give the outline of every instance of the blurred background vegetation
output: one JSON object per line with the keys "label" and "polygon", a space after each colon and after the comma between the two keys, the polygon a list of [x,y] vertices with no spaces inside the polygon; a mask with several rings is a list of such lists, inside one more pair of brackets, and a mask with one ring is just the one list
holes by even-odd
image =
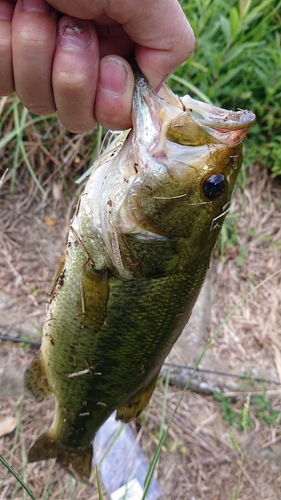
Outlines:
{"label": "blurred background vegetation", "polygon": [[[196,38],[196,46],[193,55],[175,71],[168,82],[177,95],[189,93],[194,97],[230,109],[249,109],[256,114],[257,120],[245,143],[245,166],[257,162],[269,169],[271,176],[281,176],[281,118],[280,109],[281,85],[281,0],[180,0],[181,5],[195,32]],[[8,167],[9,171],[6,181],[10,181],[10,192],[21,189],[24,182],[19,181],[23,172],[28,172],[42,194],[46,194],[50,178],[59,178],[64,188],[64,194],[74,187],[74,182],[91,164],[98,153],[102,137],[101,129],[85,134],[72,134],[64,129],[58,120],[56,114],[41,116],[34,115],[22,106],[14,94],[13,96],[0,98],[0,177]]]}
{"label": "blurred background vegetation", "polygon": [[[180,95],[187,91],[196,98],[194,87],[204,94],[206,101],[227,108],[235,110],[239,108],[252,110],[256,115],[258,120],[249,135],[246,159],[247,165],[256,161],[270,169],[273,176],[281,176],[281,115],[280,110],[281,88],[281,0],[181,0],[182,7],[196,34],[196,46],[192,57],[181,66],[170,80],[173,90]],[[202,94],[198,95],[202,99]]]}

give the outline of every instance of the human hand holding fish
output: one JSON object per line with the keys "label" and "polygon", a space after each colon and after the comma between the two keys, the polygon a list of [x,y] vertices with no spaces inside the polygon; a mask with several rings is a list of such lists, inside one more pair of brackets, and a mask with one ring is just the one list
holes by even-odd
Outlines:
{"label": "human hand holding fish", "polygon": [[71,132],[83,132],[93,130],[98,121],[106,128],[113,130],[128,129],[131,125],[131,108],[134,84],[134,76],[126,58],[134,53],[139,66],[153,88],[157,87],[178,66],[191,55],[194,44],[193,32],[177,0],[125,0],[96,0],[92,1],[84,0],[0,0],[0,95],[6,95],[15,91],[22,102],[32,113],[45,114],[57,111],[61,121]]}

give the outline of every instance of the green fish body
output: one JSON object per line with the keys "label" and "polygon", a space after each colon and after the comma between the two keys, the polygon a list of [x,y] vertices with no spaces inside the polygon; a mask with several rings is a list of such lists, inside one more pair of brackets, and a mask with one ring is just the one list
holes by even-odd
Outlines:
{"label": "green fish body", "polygon": [[58,463],[79,479],[87,481],[91,472],[92,442],[97,431],[115,409],[118,419],[127,422],[137,416],[147,404],[152,393],[163,362],[186,324],[205,278],[213,248],[222,226],[242,160],[242,142],[254,120],[254,115],[247,111],[230,112],[194,100],[188,96],[179,99],[165,86],[162,97],[157,96],[142,75],[137,75],[133,102],[133,129],[118,143],[110,147],[95,164],[78,203],[72,220],[65,252],[59,264],[50,297],[50,302],[44,325],[41,349],[25,373],[25,386],[39,402],[53,393],[55,397],[55,415],[50,429],[39,437],[29,452],[29,461],[57,458]]}

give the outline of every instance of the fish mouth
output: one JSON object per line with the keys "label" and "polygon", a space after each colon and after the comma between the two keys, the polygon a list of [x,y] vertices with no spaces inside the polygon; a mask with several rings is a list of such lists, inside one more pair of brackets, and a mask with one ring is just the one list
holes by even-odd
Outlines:
{"label": "fish mouth", "polygon": [[151,169],[160,172],[164,165],[172,178],[184,182],[201,174],[206,165],[212,164],[217,154],[222,158],[240,159],[242,148],[242,144],[249,130],[255,121],[255,114],[246,110],[231,111],[194,99],[188,95],[181,97],[176,96],[165,83],[157,95],[150,86],[144,76],[139,79],[140,85],[136,87],[133,104],[133,129],[134,135],[133,144],[138,157],[140,175],[145,176],[149,164]]}
{"label": "fish mouth", "polygon": [[[256,119],[255,114],[250,111],[239,109],[235,111],[228,110],[209,104],[197,100],[188,95],[180,98],[174,94],[166,84],[160,92],[160,96],[170,104],[179,108],[178,116],[172,120],[173,125],[180,128],[183,124],[188,122],[188,128],[195,124],[208,134],[211,139],[206,142],[223,143],[230,145],[235,145],[243,142],[249,130],[253,125]],[[204,138],[206,141],[206,134]]]}

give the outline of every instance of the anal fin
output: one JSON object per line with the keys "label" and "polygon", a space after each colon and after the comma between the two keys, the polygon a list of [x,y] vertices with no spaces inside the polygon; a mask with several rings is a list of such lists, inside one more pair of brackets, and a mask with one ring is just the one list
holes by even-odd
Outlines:
{"label": "anal fin", "polygon": [[139,415],[147,405],[154,390],[158,378],[158,374],[144,391],[138,393],[127,405],[121,406],[117,409],[117,413],[116,420],[120,420],[125,423],[128,423]]}
{"label": "anal fin", "polygon": [[47,377],[44,366],[42,360],[40,350],[34,359],[29,365],[26,370],[24,377],[24,386],[27,391],[31,392],[36,401],[40,402],[51,395],[53,391],[48,382]]}
{"label": "anal fin", "polygon": [[43,460],[47,460],[53,458],[57,458],[59,451],[55,441],[51,436],[49,430],[39,436],[33,445],[29,450],[28,455],[28,462],[35,462]]}

